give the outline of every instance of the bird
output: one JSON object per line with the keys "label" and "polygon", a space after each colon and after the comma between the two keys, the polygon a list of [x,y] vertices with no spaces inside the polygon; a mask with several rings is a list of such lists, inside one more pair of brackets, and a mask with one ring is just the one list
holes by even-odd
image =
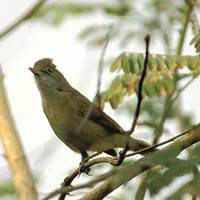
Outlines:
{"label": "bird", "polygon": [[34,75],[34,78],[41,97],[42,105],[45,114],[56,136],[67,146],[73,151],[81,154],[82,162],[89,157],[88,152],[96,152],[100,153],[104,152],[112,156],[117,156],[116,148],[123,148],[127,145],[130,150],[135,151],[151,146],[148,143],[142,140],[132,138],[129,133],[128,135],[121,126],[104,112],[95,104],[70,85],[61,72],[57,68],[52,59],[48,58],[44,58],[37,61],[32,68],[29,68]]}

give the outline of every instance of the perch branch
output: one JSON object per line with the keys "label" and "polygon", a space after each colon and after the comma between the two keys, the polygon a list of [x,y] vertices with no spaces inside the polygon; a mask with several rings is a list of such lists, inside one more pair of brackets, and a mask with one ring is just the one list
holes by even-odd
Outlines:
{"label": "perch branch", "polygon": [[[161,150],[158,151],[151,155],[155,157],[159,155],[157,154],[163,154],[167,155],[166,151],[174,152],[173,153],[172,157],[176,157],[181,151],[195,143],[199,141],[200,139],[200,126],[199,124],[188,130],[170,139],[153,146],[149,147],[149,149],[145,148],[132,154],[127,154],[126,157],[129,157],[137,154],[141,154],[146,153],[154,148],[170,142],[174,141],[174,142]],[[76,169],[70,176],[65,179],[65,186],[63,186],[59,189],[57,189],[44,198],[43,200],[47,200],[61,193],[67,195],[67,193],[73,191],[84,188],[89,187],[104,180],[106,179],[104,178],[110,178],[117,175],[119,171],[122,172],[123,170],[116,168],[114,169],[116,170],[111,170],[111,171],[100,176],[87,183],[79,185],[73,186],[70,185],[72,181],[79,173],[79,169]],[[135,166],[130,169],[134,172],[135,176],[141,173],[146,170],[152,166],[154,166],[151,164],[149,165],[148,157],[145,157],[136,162],[137,164],[133,163],[132,165]],[[96,164],[107,163],[114,165],[116,165],[118,161],[118,159],[117,158],[109,157],[102,157],[100,158],[96,158],[87,162],[85,165],[86,168],[89,167],[96,165]],[[138,164],[140,169],[141,170],[138,170],[134,168],[136,165],[136,168]],[[122,174],[126,172],[125,168]],[[177,139],[176,141],[173,140]]]}
{"label": "perch branch", "polygon": [[[91,200],[102,199],[118,187],[124,184],[143,172],[159,164],[163,165],[163,161],[167,155],[169,155],[168,159],[173,158],[179,155],[182,151],[200,140],[200,123],[191,129],[182,133],[175,137],[180,137],[169,145],[161,150],[158,151],[131,164],[127,166],[124,166],[120,168],[116,168],[86,183],[73,186],[69,185],[56,190],[50,193],[42,200],[47,200],[57,195],[62,192],[67,194],[69,192],[81,189],[90,187],[100,182],[104,181],[105,182],[95,188],[87,194],[80,199],[83,200]],[[86,168],[96,164],[105,163],[116,164],[118,158],[106,157],[98,158],[89,161],[85,164]],[[157,157],[164,158],[159,162],[153,163],[152,160],[158,160]],[[78,174],[78,169],[73,173],[74,174]],[[160,145],[164,145],[161,142]],[[171,140],[172,142],[172,137]],[[145,152],[146,153],[147,149]]]}
{"label": "perch branch", "polygon": [[[82,200],[91,200],[102,199],[116,189],[122,185],[126,183],[143,172],[157,165],[162,165],[164,160],[166,159],[166,155],[168,155],[167,159],[175,158],[177,156],[185,149],[192,145],[193,144],[197,143],[200,139],[200,125],[199,125],[189,131],[188,134],[186,134],[181,137],[163,149],[137,161],[127,166],[122,167],[116,170],[116,173],[109,177],[101,184],[89,192],[81,198],[79,199]],[[152,162],[153,159],[158,160],[157,157],[162,158],[163,156],[163,160],[160,161],[160,163],[156,162],[156,163]]]}

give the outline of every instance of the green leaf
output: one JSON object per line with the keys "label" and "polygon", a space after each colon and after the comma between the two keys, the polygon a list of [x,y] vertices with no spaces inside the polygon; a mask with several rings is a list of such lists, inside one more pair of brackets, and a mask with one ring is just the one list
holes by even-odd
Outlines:
{"label": "green leaf", "polygon": [[122,66],[122,70],[125,71],[123,72],[127,74],[131,72],[130,67],[131,62],[130,64],[129,59],[129,58],[127,54],[124,54],[122,57],[122,64],[121,62]]}
{"label": "green leaf", "polygon": [[140,69],[137,61],[137,55],[133,54],[130,56],[129,55],[130,68],[130,72],[134,74],[138,74],[137,75],[140,73]]}
{"label": "green leaf", "polygon": [[138,66],[139,68],[140,73],[141,72],[144,66],[144,54],[138,54],[137,59]]}
{"label": "green leaf", "polygon": [[[152,97],[157,96],[172,94],[176,88],[175,86],[180,79],[175,80],[173,75],[175,70],[179,69],[186,68],[191,72],[188,76],[190,75],[195,77],[200,74],[200,56],[183,56],[159,54],[149,55],[149,60],[147,68],[148,70],[145,79],[143,87],[143,92],[144,96]],[[120,91],[123,92],[122,99],[126,95],[128,95],[136,93],[137,84],[136,79],[138,82],[144,63],[144,55],[140,53],[134,53],[122,52],[114,61],[110,68],[112,72],[123,70],[122,71],[126,76],[121,76],[123,83],[121,88],[120,86]],[[111,89],[108,89],[109,96],[108,101],[112,98],[112,94]],[[131,77],[131,74],[135,75],[137,77]],[[117,83],[112,83],[110,88],[113,88],[112,84],[116,84]],[[117,103],[121,102],[121,97],[119,102]],[[113,82],[116,80],[114,78]],[[124,80],[127,78],[127,81]]]}
{"label": "green leaf", "polygon": [[110,102],[111,105],[113,109],[116,109],[121,102],[122,100],[122,94],[118,94],[116,95],[111,97]]}
{"label": "green leaf", "polygon": [[124,55],[124,53],[121,53],[115,60],[111,65],[110,70],[112,72],[114,72],[120,69],[121,69],[122,65],[122,59]]}

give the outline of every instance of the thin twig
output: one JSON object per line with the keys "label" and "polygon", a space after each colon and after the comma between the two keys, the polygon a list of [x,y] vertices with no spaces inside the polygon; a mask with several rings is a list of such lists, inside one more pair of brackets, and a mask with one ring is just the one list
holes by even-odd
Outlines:
{"label": "thin twig", "polygon": [[[70,185],[73,180],[79,173],[79,168],[75,170],[70,176],[65,179],[65,184],[59,189],[57,189],[47,195],[43,200],[46,200],[51,198],[59,194],[61,194],[59,198],[59,200],[60,200],[61,196],[63,197],[61,198],[65,198],[67,194],[68,193],[78,189],[80,189],[76,187],[78,186],[71,187],[73,186]],[[89,161],[86,163],[84,167],[87,168],[91,166],[93,166],[97,164],[106,163],[112,164],[117,163],[117,159],[113,159],[112,157],[100,157],[102,158],[97,158]],[[98,177],[101,177],[101,181],[103,181],[105,179],[105,174]],[[100,181],[99,178],[98,180]],[[104,178],[102,178],[103,176]],[[110,172],[109,173],[110,175]],[[108,177],[108,174],[107,175]],[[93,183],[94,185],[94,182]]]}
{"label": "thin twig", "polygon": [[145,80],[147,69],[149,53],[150,36],[151,35],[146,35],[145,38],[146,45],[146,49],[144,65],[142,73],[138,83],[137,96],[137,100],[138,98],[137,103],[136,110],[134,115],[134,119],[130,130],[128,131],[130,134],[134,131],[137,124],[138,119],[140,112],[141,105],[143,98],[142,92],[144,80]]}
{"label": "thin twig", "polygon": [[95,178],[94,179],[82,184],[78,184],[75,186],[71,186],[71,185],[63,187],[59,189],[57,189],[50,193],[44,198],[41,200],[48,200],[52,198],[61,193],[65,194],[69,194],[68,193],[73,191],[82,189],[92,187],[90,186],[94,186],[94,185],[103,181],[107,178],[114,174],[114,170],[112,170],[110,171],[105,173],[99,176],[98,176]]}
{"label": "thin twig", "polygon": [[[142,93],[143,85],[146,75],[148,63],[149,51],[150,37],[151,36],[147,34],[144,39],[145,39],[146,47],[145,58],[144,65],[141,76],[138,83],[137,96],[137,104],[134,116],[134,119],[130,130],[124,132],[127,133],[130,135],[131,135],[132,131],[133,133],[137,124],[138,118],[140,113],[140,109],[143,97]],[[128,144],[126,144],[123,150],[123,151],[120,152],[118,160],[118,165],[120,165],[123,161],[127,152],[129,149]]]}
{"label": "thin twig", "polygon": [[193,129],[195,128],[191,128],[191,129],[185,131],[169,139],[164,141],[148,147],[146,147],[142,149],[126,155],[126,157],[130,157],[138,154],[143,154],[152,150],[155,149],[155,148],[171,142],[180,137],[187,134],[189,132]]}
{"label": "thin twig", "polygon": [[105,43],[103,49],[102,49],[100,57],[98,66],[97,83],[97,90],[96,95],[98,108],[101,110],[102,109],[101,107],[100,96],[102,77],[104,63],[104,59],[107,48],[109,43],[112,30],[113,25],[111,23],[109,27],[109,28],[105,37]]}
{"label": "thin twig", "polygon": [[32,5],[31,8],[22,15],[11,24],[7,26],[4,30],[0,32],[0,39],[1,39],[6,36],[6,35],[10,33],[18,27],[24,22],[28,19],[32,17],[38,10],[47,0],[39,0],[39,1]]}

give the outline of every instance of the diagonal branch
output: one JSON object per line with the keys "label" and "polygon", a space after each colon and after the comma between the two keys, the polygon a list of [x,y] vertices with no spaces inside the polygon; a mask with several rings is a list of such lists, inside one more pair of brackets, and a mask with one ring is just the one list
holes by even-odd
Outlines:
{"label": "diagonal branch", "polygon": [[151,150],[155,149],[157,147],[161,146],[165,144],[167,144],[181,137],[182,136],[183,136],[189,133],[193,128],[189,130],[187,130],[171,138],[164,141],[151,146],[147,147],[144,148],[139,150],[132,153],[127,154],[126,157],[126,158],[129,157],[140,154],[145,154],[147,152],[151,152]]}
{"label": "diagonal branch", "polygon": [[[132,179],[136,176],[149,168],[154,166],[155,165],[148,161],[153,159],[159,157],[161,157],[161,159],[163,154],[163,160],[164,159],[166,159],[166,155],[170,155],[168,159],[176,157],[181,151],[195,143],[199,141],[200,139],[200,123],[189,130],[186,131],[164,142],[157,144],[157,146],[159,145],[160,146],[167,143],[167,142],[171,142],[173,138],[173,140],[178,139],[163,149],[156,152],[152,154],[147,157],[143,158],[136,162],[132,164],[132,166],[130,170],[134,171]],[[65,194],[65,195],[69,192],[81,189],[90,187],[97,183],[101,182],[107,179],[107,180],[111,178],[111,180],[113,176],[126,176],[126,171],[127,171],[126,167],[124,167],[120,169],[116,168],[107,173],[103,174],[92,180],[86,183],[81,184],[73,186],[69,185],[71,184],[71,180],[78,175],[79,171],[78,169],[73,172],[70,176],[64,180],[69,183],[64,187],[59,188],[61,189],[57,189],[44,198],[43,200],[47,200],[61,193]],[[94,159],[93,159],[89,161],[85,164],[85,167],[89,167],[102,163],[108,163],[114,165],[118,164],[117,163],[117,158],[109,157],[102,157]],[[151,150],[150,148],[148,152],[146,148],[145,149],[135,152],[135,154],[141,154],[149,152]],[[119,186],[123,184],[122,181]],[[126,157],[130,156],[129,155],[128,153]],[[141,170],[137,170],[138,167]],[[116,175],[120,173],[122,174],[120,175]],[[127,183],[131,178],[128,180],[127,178]],[[166,152],[170,152],[171,153],[166,153]]]}
{"label": "diagonal branch", "polygon": [[13,31],[18,27],[24,22],[33,16],[36,12],[47,0],[40,0],[37,2],[22,15],[11,24],[6,27],[5,29],[0,32],[0,39],[1,39]]}
{"label": "diagonal branch", "polygon": [[[148,156],[139,160],[136,162],[124,167],[118,169],[116,173],[106,179],[105,182],[95,188],[88,193],[79,200],[91,200],[102,199],[119,187],[145,171],[159,164],[161,164],[165,160],[171,159],[174,158],[180,154],[183,150],[196,143],[200,140],[200,125],[198,125],[190,131],[185,135],[181,137],[163,149]],[[154,160],[158,161],[158,157],[164,159],[159,163],[157,162],[155,163],[151,161]],[[167,159],[166,157],[167,154]]]}

